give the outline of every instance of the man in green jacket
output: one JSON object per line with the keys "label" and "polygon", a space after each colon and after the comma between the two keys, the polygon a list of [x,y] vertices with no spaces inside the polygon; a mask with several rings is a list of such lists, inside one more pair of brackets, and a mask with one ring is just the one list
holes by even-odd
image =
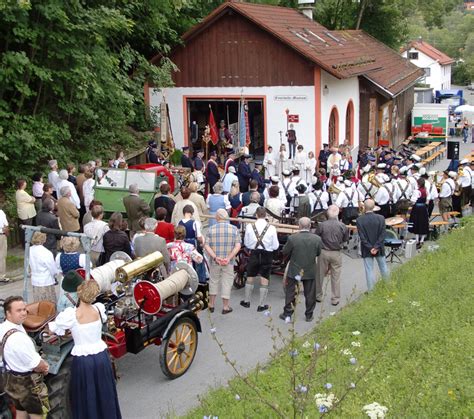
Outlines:
{"label": "man in green jacket", "polygon": [[299,225],[300,231],[296,234],[290,235],[283,249],[283,254],[289,257],[289,263],[287,277],[285,281],[286,288],[284,312],[279,316],[283,321],[291,317],[294,311],[295,305],[296,288],[298,282],[302,282],[304,290],[305,302],[306,308],[305,313],[306,321],[313,321],[313,312],[316,305],[316,275],[317,257],[321,254],[322,242],[320,237],[310,232],[311,220],[306,217],[302,217],[299,221]]}

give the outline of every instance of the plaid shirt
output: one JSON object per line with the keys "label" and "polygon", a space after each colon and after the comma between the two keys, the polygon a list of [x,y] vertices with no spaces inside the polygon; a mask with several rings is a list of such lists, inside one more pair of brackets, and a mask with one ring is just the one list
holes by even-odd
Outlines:
{"label": "plaid shirt", "polygon": [[212,248],[215,253],[217,257],[226,258],[235,246],[236,244],[240,242],[240,235],[238,229],[234,226],[227,222],[220,221],[215,224],[209,228],[206,238],[206,243]]}

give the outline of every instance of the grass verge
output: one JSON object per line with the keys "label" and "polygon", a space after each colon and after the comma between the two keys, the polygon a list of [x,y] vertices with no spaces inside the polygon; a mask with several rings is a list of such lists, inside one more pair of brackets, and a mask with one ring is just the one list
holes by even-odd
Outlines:
{"label": "grass verge", "polygon": [[[258,367],[246,377],[247,382],[237,377],[230,381],[228,386],[212,391],[202,399],[199,407],[189,412],[187,418],[197,418],[212,415],[220,418],[275,417],[301,417],[316,417],[323,415],[342,417],[366,417],[362,407],[374,402],[387,406],[389,417],[472,417],[474,410],[474,267],[474,218],[470,217],[463,222],[463,226],[442,238],[436,251],[423,253],[394,271],[389,282],[379,283],[373,292],[345,308],[335,316],[326,320],[307,335],[292,342],[270,363],[263,368]],[[317,407],[314,398],[317,393],[332,393],[340,401],[325,413]],[[278,412],[263,403],[263,399],[277,408]]]}

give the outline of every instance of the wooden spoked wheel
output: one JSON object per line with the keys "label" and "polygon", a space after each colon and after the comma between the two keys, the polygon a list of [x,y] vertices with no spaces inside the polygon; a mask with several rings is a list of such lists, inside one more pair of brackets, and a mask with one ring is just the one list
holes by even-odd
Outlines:
{"label": "wooden spoked wheel", "polygon": [[178,378],[188,370],[192,363],[197,350],[198,338],[197,330],[195,322],[191,318],[183,317],[175,323],[172,330],[166,339],[162,343],[160,350],[160,363],[163,373],[168,377],[172,379]]}

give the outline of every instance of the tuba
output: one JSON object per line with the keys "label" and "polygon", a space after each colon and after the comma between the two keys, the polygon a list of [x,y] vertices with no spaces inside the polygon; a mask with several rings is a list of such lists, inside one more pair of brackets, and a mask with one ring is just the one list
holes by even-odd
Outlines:
{"label": "tuba", "polygon": [[331,194],[340,194],[338,193],[343,192],[339,188],[335,186],[336,185],[332,183],[329,187],[328,189],[328,193]]}
{"label": "tuba", "polygon": [[380,188],[382,185],[377,178],[375,174],[376,173],[370,173],[368,176],[367,181],[378,188]]}

